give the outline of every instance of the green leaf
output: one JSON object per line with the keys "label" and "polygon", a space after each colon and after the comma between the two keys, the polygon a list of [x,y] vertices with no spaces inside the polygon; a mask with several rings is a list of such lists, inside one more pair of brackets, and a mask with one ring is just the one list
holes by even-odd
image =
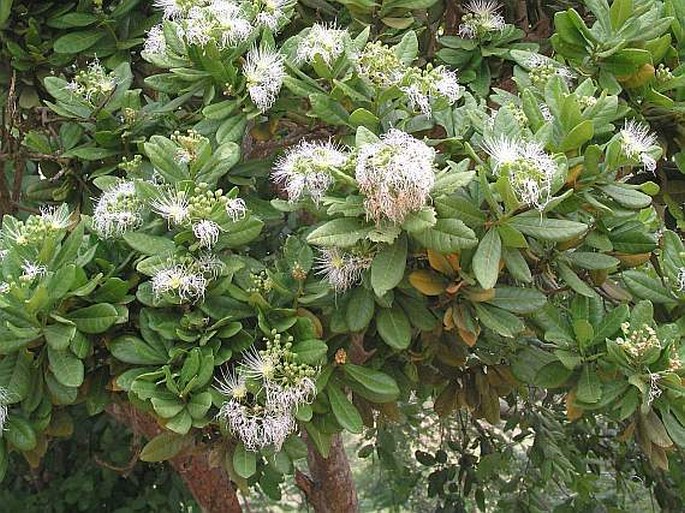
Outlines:
{"label": "green leaf", "polygon": [[395,400],[399,395],[399,389],[394,379],[385,373],[376,370],[353,364],[348,363],[343,366],[344,372],[351,381],[361,386],[365,391],[370,392],[376,402],[389,402]]}
{"label": "green leaf", "polygon": [[633,8],[633,0],[614,0],[610,8],[610,14],[611,26],[616,30],[620,29],[625,22],[631,15]]}
{"label": "green leaf", "polygon": [[54,43],[54,52],[59,53],[77,54],[86,50],[94,45],[108,33],[103,30],[98,30],[96,31],[88,31],[72,32],[59,37]]}
{"label": "green leaf", "polygon": [[168,421],[165,425],[166,428],[178,434],[185,435],[189,431],[192,426],[192,419],[190,415],[186,409],[184,409],[175,416]]}
{"label": "green leaf", "polygon": [[320,93],[309,94],[309,99],[311,106],[311,110],[318,118],[327,123],[333,125],[348,125],[349,115],[342,105],[330,97],[329,95]]}
{"label": "green leaf", "polygon": [[208,412],[212,404],[212,393],[208,390],[203,392],[194,394],[188,402],[186,407],[190,415],[194,419],[202,419]]}
{"label": "green leaf", "polygon": [[371,267],[371,285],[375,293],[378,297],[382,297],[387,292],[397,286],[403,278],[406,265],[407,251],[407,240],[405,236],[400,236],[393,245],[385,245],[375,257]]}
{"label": "green leaf", "polygon": [[160,256],[174,251],[175,245],[173,241],[164,237],[151,235],[145,233],[135,232],[124,233],[123,238],[130,247],[144,255],[151,256]]}
{"label": "green leaf", "polygon": [[452,253],[462,249],[473,247],[479,242],[474,232],[461,221],[457,219],[439,219],[433,227],[421,232],[412,232],[411,236],[417,240],[424,247],[428,249],[432,249],[441,253]]}
{"label": "green leaf", "polygon": [[404,65],[410,65],[417,57],[419,48],[417,34],[412,30],[405,33],[401,40],[393,49],[394,53]]}
{"label": "green leaf", "polygon": [[3,436],[13,447],[20,451],[30,451],[36,448],[37,442],[36,434],[33,428],[29,422],[23,418],[16,415],[9,415],[8,419],[7,419]]}
{"label": "green leaf", "polygon": [[372,229],[371,227],[363,226],[360,220],[353,218],[342,218],[329,221],[320,226],[310,233],[306,240],[311,244],[324,246],[349,247],[365,237]]}
{"label": "green leaf", "polygon": [[244,479],[248,479],[256,473],[256,455],[254,452],[246,450],[243,444],[239,444],[235,449],[232,460],[233,467],[237,474]]}
{"label": "green leaf", "polygon": [[263,221],[253,216],[251,216],[232,224],[228,232],[221,234],[220,243],[224,246],[230,248],[237,248],[246,244],[252,241],[259,236],[264,225]]}
{"label": "green leaf", "polygon": [[[12,8],[13,0],[0,0],[0,27],[4,26],[9,17],[11,13]],[[2,477],[5,473],[0,472],[0,482],[2,482]]]}
{"label": "green leaf", "polygon": [[24,400],[30,392],[32,360],[32,354],[26,351],[17,351],[4,356],[0,361],[0,387],[4,388],[11,404]]}
{"label": "green leaf", "polygon": [[163,432],[153,438],[144,446],[139,455],[139,460],[147,462],[159,462],[168,460],[179,454],[184,448],[186,444],[186,438],[175,433],[171,432]]}
{"label": "green leaf", "polygon": [[51,348],[57,350],[64,350],[68,348],[71,341],[76,333],[76,326],[72,324],[55,323],[46,326],[43,331],[46,341]]}
{"label": "green leaf", "polygon": [[571,221],[557,219],[541,218],[539,213],[532,212],[518,215],[514,217],[509,221],[509,225],[515,228],[524,234],[534,237],[541,240],[554,241],[564,241],[582,235],[588,230],[588,226],[582,223]]}
{"label": "green leaf", "polygon": [[357,409],[343,392],[335,385],[330,382],[326,389],[332,411],[336,419],[342,428],[354,434],[360,434],[363,429],[363,424],[361,416]]}
{"label": "green leaf", "polygon": [[596,292],[571,269],[570,267],[563,263],[559,263],[558,268],[559,276],[577,293],[589,298],[593,298],[597,296]]}
{"label": "green leaf", "polygon": [[56,380],[63,385],[69,387],[78,387],[83,383],[84,377],[84,367],[83,362],[79,359],[69,350],[58,350],[48,347],[48,358],[50,367]]}
{"label": "green leaf", "polygon": [[610,269],[615,267],[621,262],[616,258],[602,253],[576,251],[567,254],[568,259],[575,265],[582,268],[592,270]]}
{"label": "green leaf", "polygon": [[155,168],[168,183],[175,183],[182,180],[190,179],[188,172],[177,163],[176,156],[178,149],[177,145],[167,138],[157,135],[153,135],[148,142],[143,145],[146,154]]}
{"label": "green leaf", "polygon": [[501,309],[482,303],[474,303],[473,305],[480,321],[483,325],[504,337],[512,338],[519,333],[525,328],[524,324],[518,317],[511,313]]}
{"label": "green leaf", "polygon": [[624,185],[614,184],[603,186],[599,188],[610,197],[623,206],[634,209],[639,209],[648,207],[652,202],[652,198],[648,195]]}
{"label": "green leaf", "polygon": [[294,344],[292,350],[296,355],[297,361],[311,365],[320,365],[328,352],[328,347],[324,341],[313,339],[309,339],[298,342]]}
{"label": "green leaf", "polygon": [[390,309],[385,308],[380,310],[379,314],[376,317],[376,324],[378,332],[384,342],[394,349],[401,350],[408,348],[411,342],[412,335],[409,321],[403,310],[394,304]]}
{"label": "green leaf", "polygon": [[643,272],[635,270],[628,270],[623,273],[623,279],[630,292],[643,299],[647,299],[656,303],[672,304],[678,302],[670,293],[659,281],[649,276]]}
{"label": "green leaf", "polygon": [[132,335],[123,335],[113,340],[109,345],[109,349],[113,356],[119,360],[126,363],[141,365],[147,365],[164,364],[168,362],[169,358],[161,346],[159,348],[147,343],[141,339]]}
{"label": "green leaf", "polygon": [[602,342],[606,339],[612,337],[619,329],[622,323],[628,319],[629,314],[629,310],[628,306],[624,304],[615,308],[603,316],[600,323],[595,327],[594,342]]}
{"label": "green leaf", "polygon": [[576,395],[576,399],[581,402],[590,404],[598,402],[601,398],[602,394],[602,387],[596,372],[592,371],[589,365],[585,365],[581,373],[580,379],[577,386]]}
{"label": "green leaf", "polygon": [[573,149],[577,149],[590,140],[591,140],[594,134],[594,125],[592,120],[584,120],[573,128],[562,141],[560,149],[561,151],[566,152]]}
{"label": "green leaf", "polygon": [[104,332],[112,326],[119,319],[119,314],[117,310],[113,305],[106,303],[100,303],[71,312],[67,318],[73,322],[79,331],[88,334],[95,334]]}
{"label": "green leaf", "polygon": [[485,235],[478,246],[472,261],[472,265],[475,276],[483,289],[490,289],[494,287],[497,282],[499,271],[499,266],[502,255],[502,246],[500,237],[496,229],[490,229]]}
{"label": "green leaf", "polygon": [[495,288],[495,297],[486,302],[504,310],[518,314],[527,314],[532,313],[545,306],[547,300],[545,295],[534,289],[518,287],[507,287],[504,286]]}
{"label": "green leaf", "polygon": [[346,307],[346,319],[347,325],[350,331],[355,332],[361,331],[367,327],[373,317],[375,308],[375,303],[373,294],[369,291],[362,287],[357,287],[348,294],[348,299]]}

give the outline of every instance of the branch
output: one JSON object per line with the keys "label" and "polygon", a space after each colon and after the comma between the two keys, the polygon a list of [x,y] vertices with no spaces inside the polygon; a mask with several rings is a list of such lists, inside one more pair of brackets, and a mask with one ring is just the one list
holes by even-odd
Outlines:
{"label": "branch", "polygon": [[[204,513],[243,513],[236,492],[227,474],[220,467],[212,467],[209,462],[207,451],[200,450],[187,454],[181,453],[168,461],[184,482]],[[150,440],[164,431],[151,416],[136,409],[130,404],[111,403],[107,408],[107,413],[119,422],[125,425],[133,432]]]}

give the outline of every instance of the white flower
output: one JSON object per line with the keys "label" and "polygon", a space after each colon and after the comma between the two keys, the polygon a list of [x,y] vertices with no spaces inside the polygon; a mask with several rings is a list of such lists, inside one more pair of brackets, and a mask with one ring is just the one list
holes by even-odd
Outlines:
{"label": "white flower", "polygon": [[273,106],[282,86],[285,75],[285,70],[283,56],[272,50],[265,48],[258,49],[254,46],[247,55],[243,69],[249,94],[252,101],[262,113],[265,112]]}
{"label": "white flower", "polygon": [[404,80],[409,84],[400,88],[406,94],[412,109],[418,110],[428,117],[431,113],[431,104],[440,98],[444,98],[449,106],[453,104],[461,97],[462,90],[458,83],[458,79],[455,72],[447,69],[443,66],[421,72],[415,68],[411,69]]}
{"label": "white flower", "polygon": [[0,434],[3,430],[8,417],[8,405],[10,398],[8,393],[5,388],[0,386]]}
{"label": "white flower", "polygon": [[225,209],[228,216],[233,222],[237,222],[238,220],[242,219],[246,216],[247,212],[247,208],[244,200],[240,198],[227,198]]}
{"label": "white flower", "polygon": [[334,180],[330,173],[331,168],[339,168],[345,165],[349,158],[348,154],[342,151],[330,142],[314,142],[302,141],[297,145],[287,150],[284,156],[276,162],[272,175],[272,179],[284,188],[288,195],[289,201],[296,202],[304,196],[310,196],[318,205],[326,191],[333,185]]}
{"label": "white flower", "polygon": [[212,40],[212,32],[211,30],[213,21],[211,12],[207,9],[195,6],[190,8],[182,24],[184,36],[189,44],[193,44],[199,46],[204,46]]}
{"label": "white flower", "polygon": [[152,289],[154,294],[158,297],[165,293],[176,295],[183,301],[197,301],[204,297],[207,285],[207,280],[203,275],[196,272],[188,266],[181,264],[173,264],[169,266],[159,269],[152,278]]}
{"label": "white flower", "polygon": [[241,365],[241,369],[248,378],[266,381],[274,380],[276,376],[278,362],[268,353],[257,351],[254,347],[245,353],[243,361]]}
{"label": "white flower", "polygon": [[653,173],[656,168],[656,160],[648,153],[650,149],[657,145],[657,138],[655,134],[650,132],[648,126],[632,119],[625,121],[624,127],[620,132],[622,148],[627,157],[631,160],[641,162],[645,170],[647,170]]}
{"label": "white flower", "polygon": [[200,248],[211,248],[217,243],[221,230],[220,226],[214,221],[205,219],[198,222],[194,223],[192,227],[193,233],[198,240]]}
{"label": "white flower", "polygon": [[365,197],[365,206],[368,218],[372,218],[378,223],[384,218],[398,224],[402,222],[408,213],[419,210],[425,205],[435,181],[434,159],[435,151],[424,143],[397,129],[392,129],[381,137],[381,141],[364,145],[359,148],[356,167],[356,177],[360,191]]}
{"label": "white flower", "polygon": [[240,401],[244,400],[248,394],[245,378],[238,375],[235,371],[229,372],[222,370],[222,379],[216,379],[217,384],[215,387],[221,394],[233,399]]}
{"label": "white flower", "polygon": [[267,398],[267,404],[277,405],[282,408],[293,409],[303,404],[309,404],[316,398],[317,389],[314,380],[308,377],[301,377],[296,382],[283,384],[266,382],[265,387]]}
{"label": "white flower", "polygon": [[212,28],[220,33],[219,44],[220,47],[232,47],[246,41],[252,33],[252,27],[250,21],[242,15],[240,6],[230,0],[214,0],[208,8],[214,20],[216,26]]}
{"label": "white flower", "polygon": [[192,5],[192,2],[188,0],[154,0],[154,7],[163,11],[163,15],[165,19],[176,19],[185,13],[189,5]]}
{"label": "white flower", "polygon": [[183,225],[189,218],[189,202],[184,191],[179,191],[169,188],[163,190],[157,198],[151,202],[150,206],[152,210],[167,220],[169,225]]}
{"label": "white flower", "polygon": [[45,275],[47,271],[46,267],[37,263],[31,262],[27,260],[24,260],[24,263],[21,265],[23,273],[20,277],[21,280],[27,282],[32,282],[37,278]]}
{"label": "white flower", "polygon": [[470,39],[479,38],[493,32],[500,31],[505,27],[505,21],[502,15],[497,12],[501,7],[497,2],[490,0],[472,0],[463,6],[467,12],[462,18],[462,24],[459,25],[458,33],[460,37]]}
{"label": "white flower", "polygon": [[262,0],[262,8],[256,17],[255,21],[257,25],[267,28],[274,32],[277,32],[282,21],[287,19],[287,15],[285,14],[285,10],[288,6],[289,0]]}
{"label": "white flower", "polygon": [[678,291],[681,292],[681,291],[685,291],[685,267],[681,267],[678,271],[677,279]]}
{"label": "white flower", "polygon": [[321,24],[317,23],[312,26],[306,36],[302,38],[298,46],[296,54],[296,61],[303,62],[312,63],[317,55],[329,66],[334,63],[343,52],[345,48],[345,41],[348,34],[346,30],[337,28],[334,24]]}
{"label": "white flower", "polygon": [[246,405],[234,399],[229,399],[223,403],[217,416],[225,421],[230,429],[241,441],[247,450],[255,451],[267,447],[272,447],[278,452],[289,435],[296,429],[296,422],[291,412],[285,409],[272,410],[259,406]]}
{"label": "white flower", "polygon": [[0,295],[3,295],[7,293],[11,290],[11,287],[9,283],[2,281],[4,282],[0,282]]}
{"label": "white flower", "polygon": [[102,194],[95,207],[92,220],[94,229],[103,239],[119,237],[128,231],[139,227],[142,223],[142,205],[136,195],[134,182],[129,181],[122,181]]}
{"label": "white flower", "polygon": [[217,278],[222,274],[224,267],[223,262],[216,256],[210,253],[203,253],[195,261],[193,267],[203,275],[208,277],[213,280]]}
{"label": "white flower", "polygon": [[449,70],[443,66],[434,69],[435,81],[434,88],[438,94],[446,98],[449,104],[452,105],[461,97],[462,89],[458,82],[458,78],[456,72]]}
{"label": "white flower", "polygon": [[485,141],[484,148],[491,156],[493,172],[507,176],[513,190],[518,197],[519,201],[543,210],[550,201],[552,182],[557,171],[558,167],[552,157],[546,153],[538,143],[530,141],[520,141],[501,137],[492,141]]}
{"label": "white flower", "polygon": [[167,47],[166,41],[162,24],[157,24],[148,31],[142,52],[153,55],[163,55],[166,53]]}
{"label": "white flower", "polygon": [[365,270],[371,267],[372,259],[368,257],[356,255],[342,250],[336,247],[320,248],[320,253],[316,260],[316,264],[317,274],[322,275],[336,292],[343,292],[355,285],[359,283]]}
{"label": "white flower", "polygon": [[40,209],[42,221],[47,228],[52,231],[59,231],[65,229],[71,224],[70,220],[71,214],[68,207],[65,204],[58,207],[50,206],[45,206]]}

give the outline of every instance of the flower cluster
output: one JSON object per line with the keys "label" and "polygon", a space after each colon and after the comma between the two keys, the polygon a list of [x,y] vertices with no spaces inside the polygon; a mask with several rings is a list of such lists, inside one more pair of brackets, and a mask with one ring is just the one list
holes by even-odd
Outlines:
{"label": "flower cluster", "polygon": [[150,204],[151,209],[166,220],[169,227],[175,226],[190,229],[197,240],[199,248],[210,249],[218,242],[220,235],[223,230],[218,221],[225,215],[230,221],[234,222],[246,216],[247,209],[243,199],[226,196],[221,189],[211,192],[206,184],[200,183],[190,191],[183,190],[172,187],[162,187]]}
{"label": "flower cluster", "polygon": [[119,237],[128,231],[138,228],[143,223],[143,204],[137,196],[134,181],[121,181],[103,193],[97,201],[94,209],[92,221],[93,228],[99,236],[105,239]]}
{"label": "flower cluster", "polygon": [[345,49],[345,43],[349,36],[347,30],[339,29],[333,24],[330,25],[317,23],[313,25],[299,43],[296,54],[296,60],[299,62],[313,63],[317,55],[326,65],[330,66],[341,56]]}
{"label": "flower cluster", "polygon": [[[291,0],[260,0],[256,2],[241,2],[234,0],[157,0],[154,5],[163,11],[163,17],[174,24],[179,35],[189,44],[203,47],[211,43],[220,49],[234,48],[251,40],[259,28],[266,28],[276,33],[290,20]],[[150,30],[145,46],[145,52],[152,54],[163,54],[167,48],[161,25]]]}
{"label": "flower cluster", "polygon": [[540,210],[544,210],[551,198],[552,182],[558,170],[558,166],[550,155],[545,152],[541,145],[535,142],[529,141],[512,140],[503,136],[491,141],[485,141],[484,148],[491,157],[495,174],[507,176],[513,191],[521,202],[535,207]]}
{"label": "flower cluster", "polygon": [[3,226],[3,235],[1,245],[7,249],[14,245],[21,246],[38,246],[47,238],[57,235],[67,228],[71,223],[71,214],[67,205],[62,205],[58,207],[47,206],[41,208],[39,216],[32,215],[24,222],[17,220],[13,220],[13,222],[5,222]]}
{"label": "flower cluster", "polygon": [[505,21],[502,15],[498,13],[501,7],[498,3],[492,0],[472,0],[463,6],[467,12],[462,18],[458,31],[459,36],[466,39],[480,39],[494,32],[501,31],[505,26]]}
{"label": "flower cluster", "polygon": [[291,0],[259,0],[260,9],[255,18],[255,24],[260,27],[267,28],[273,32],[278,32],[279,30],[289,19],[288,9],[290,8]]}
{"label": "flower cluster", "polygon": [[570,84],[574,77],[573,73],[567,68],[546,57],[534,53],[526,62],[526,65],[529,69],[529,78],[533,86],[538,88],[543,89],[549,80],[554,76],[560,77],[565,83]]}
{"label": "flower cluster", "polygon": [[453,71],[447,69],[443,66],[433,68],[429,66],[424,71],[417,68],[410,68],[403,82],[407,84],[401,87],[402,91],[406,94],[412,109],[417,110],[427,116],[431,115],[432,105],[437,101],[443,100],[449,105],[453,105],[461,96],[463,91],[458,82],[457,74]]}
{"label": "flower cluster", "polygon": [[677,285],[678,289],[676,289],[680,292],[685,291],[685,267],[682,267],[678,269],[677,280]]}
{"label": "flower cluster", "polygon": [[217,390],[226,398],[220,408],[218,416],[241,441],[248,450],[255,451],[269,446],[279,451],[289,434],[296,429],[295,412],[299,406],[312,403],[317,393],[315,381],[319,369],[306,364],[297,362],[297,356],[292,350],[292,336],[284,337],[273,330],[272,337],[265,339],[266,348],[262,350],[251,349],[244,357],[243,361],[233,372],[224,374],[224,379],[218,383]]}
{"label": "flower cluster", "polygon": [[204,298],[208,282],[207,278],[200,267],[196,266],[194,262],[186,263],[180,263],[171,261],[165,265],[159,268],[152,277],[152,290],[156,297],[160,298],[164,296],[169,296],[178,298],[183,302],[195,302]]}
{"label": "flower cluster", "polygon": [[355,176],[361,193],[366,197],[364,203],[368,218],[373,219],[378,223],[385,219],[399,225],[408,214],[419,210],[425,205],[435,181],[435,170],[434,165],[435,151],[424,143],[397,129],[391,129],[377,142],[362,145],[358,150]]}
{"label": "flower cluster", "polygon": [[287,192],[289,201],[295,202],[306,196],[311,197],[314,202],[318,204],[328,189],[333,185],[334,181],[331,171],[343,167],[348,161],[349,157],[347,153],[330,142],[311,142],[303,141],[286,151],[285,155],[276,162],[272,175],[273,180]]}
{"label": "flower cluster", "polygon": [[79,96],[89,103],[93,104],[105,98],[113,92],[117,85],[117,80],[113,73],[108,73],[97,58],[89,63],[86,70],[79,70],[70,82],[66,86],[67,90]]}
{"label": "flower cluster", "polygon": [[624,127],[620,132],[620,138],[623,152],[632,161],[641,163],[644,169],[653,173],[656,168],[656,159],[649,153],[657,144],[657,138],[655,134],[650,132],[648,126],[632,119],[624,121]]}
{"label": "flower cluster", "polygon": [[258,48],[256,47],[251,49],[247,55],[243,70],[246,82],[246,86],[251,99],[260,112],[265,112],[271,108],[275,102],[281,89],[286,74],[285,72],[284,59],[282,55],[275,51],[267,48]]}
{"label": "flower cluster", "polygon": [[171,136],[171,140],[175,142],[179,147],[176,157],[179,161],[185,164],[190,164],[196,160],[201,149],[208,141],[205,137],[193,130],[188,130],[186,135],[182,134],[178,131],[175,131]]}
{"label": "flower cluster", "polygon": [[405,75],[406,68],[392,49],[385,45],[379,42],[368,42],[359,56],[357,56],[357,66],[359,74],[370,82],[375,86],[381,88],[387,88],[400,83]]}
{"label": "flower cluster", "polygon": [[317,274],[323,276],[324,278],[336,292],[344,292],[360,282],[362,278],[364,271],[370,268],[373,260],[372,256],[345,251],[336,247],[320,248],[320,253],[316,261]]}
{"label": "flower cluster", "polygon": [[143,51],[145,53],[153,55],[165,55],[167,52],[167,45],[164,33],[163,25],[159,24],[150,29],[147,34],[147,37],[144,44]]}
{"label": "flower cluster", "polygon": [[622,348],[631,359],[638,361],[642,360],[650,350],[661,348],[661,344],[654,329],[650,326],[646,324],[637,329],[631,330],[629,323],[624,323],[620,326],[624,337],[618,337],[615,341],[618,346]]}

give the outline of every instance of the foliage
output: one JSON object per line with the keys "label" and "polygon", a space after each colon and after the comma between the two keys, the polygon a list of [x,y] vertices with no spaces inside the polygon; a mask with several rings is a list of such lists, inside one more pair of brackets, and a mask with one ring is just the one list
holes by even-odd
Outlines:
{"label": "foliage", "polygon": [[[335,433],[370,433],[387,460],[383,431],[414,403],[433,405],[416,417],[468,418],[481,437],[448,437],[448,452],[415,453],[421,465],[441,467],[428,475],[428,492],[447,511],[472,499],[482,511],[490,485],[498,491],[499,510],[548,511],[544,488],[553,479],[578,496],[555,510],[605,503],[589,478],[638,447],[648,465],[615,464],[616,471],[654,475],[685,445],[684,335],[685,251],[682,240],[683,214],[683,6],[673,0],[591,0],[555,14],[551,58],[487,3],[473,3],[447,36],[442,2],[346,2],[338,25],[313,22],[316,15],[332,21],[335,8],[327,2],[157,2],[162,12],[127,0],[56,5],[46,2],[0,2],[3,56],[9,57],[3,136],[5,171],[21,194],[6,200],[0,238],[0,406],[8,409],[0,443],[0,476],[19,453],[36,468],[62,427],[82,405],[90,416],[100,414],[111,401],[126,401],[154,416],[166,430],[142,449],[141,459],[162,462],[198,444],[216,455],[243,492],[255,486],[275,501],[307,449],[301,433],[326,457]],[[525,452],[533,468],[512,468],[508,483],[486,468],[515,458],[506,440],[530,441]],[[527,482],[534,500],[513,506],[512,485]],[[601,464],[582,454],[592,449]],[[617,439],[606,446],[603,432]]]}

